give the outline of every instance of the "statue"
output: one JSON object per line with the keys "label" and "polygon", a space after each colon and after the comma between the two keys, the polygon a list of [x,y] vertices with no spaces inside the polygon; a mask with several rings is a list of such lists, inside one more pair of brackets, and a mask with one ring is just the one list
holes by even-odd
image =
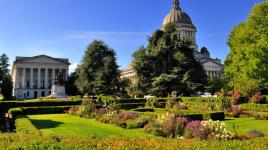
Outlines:
{"label": "statue", "polygon": [[57,73],[54,79],[54,83],[51,90],[51,94],[50,97],[57,98],[66,98],[68,97],[65,92],[65,73],[61,71],[58,73]]}
{"label": "statue", "polygon": [[55,77],[54,80],[54,85],[60,86],[64,86],[65,85],[64,74],[61,70]]}
{"label": "statue", "polygon": [[179,2],[180,4],[179,0],[173,0],[173,9],[177,9],[175,10],[180,9]]}

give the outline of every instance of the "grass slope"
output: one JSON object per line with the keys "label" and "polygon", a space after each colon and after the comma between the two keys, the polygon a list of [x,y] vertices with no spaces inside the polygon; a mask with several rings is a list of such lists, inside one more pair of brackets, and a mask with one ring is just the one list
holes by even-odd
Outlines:
{"label": "grass slope", "polygon": [[103,136],[116,137],[120,136],[133,137],[141,137],[152,136],[141,132],[137,130],[129,130],[123,129],[119,127],[113,126],[115,125],[104,124],[91,119],[86,119],[78,117],[65,114],[54,114],[52,115],[30,115],[28,116],[31,121],[37,128],[41,130],[41,132],[46,133],[60,135],[86,136]]}
{"label": "grass slope", "polygon": [[245,134],[249,132],[247,131],[254,130],[252,129],[257,130],[263,132],[267,137],[268,133],[268,120],[256,120],[252,118],[228,118],[230,119],[225,121],[225,122],[229,130],[234,131],[233,128],[233,123],[237,128],[238,126],[237,132],[241,134]]}

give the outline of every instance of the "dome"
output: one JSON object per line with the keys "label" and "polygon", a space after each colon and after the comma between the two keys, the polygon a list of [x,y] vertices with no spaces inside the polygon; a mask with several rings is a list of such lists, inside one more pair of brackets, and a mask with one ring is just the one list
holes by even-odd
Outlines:
{"label": "dome", "polygon": [[173,3],[173,8],[171,12],[165,17],[163,24],[163,26],[168,24],[171,23],[178,23],[192,25],[193,27],[193,24],[191,20],[191,19],[188,14],[187,14],[183,11],[181,9],[179,5],[179,4],[178,0],[174,0]]}

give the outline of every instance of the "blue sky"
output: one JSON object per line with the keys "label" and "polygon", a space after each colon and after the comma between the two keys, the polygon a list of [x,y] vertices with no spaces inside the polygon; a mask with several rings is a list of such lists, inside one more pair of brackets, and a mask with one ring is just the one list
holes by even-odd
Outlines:
{"label": "blue sky", "polygon": [[[126,67],[131,61],[133,52],[139,47],[147,44],[147,37],[155,30],[160,28],[165,17],[172,8],[172,0],[0,0],[0,53],[6,53],[10,59],[10,63],[14,62],[15,56],[31,56],[43,54],[49,55],[53,57],[62,57],[69,58],[70,62],[73,64],[80,63],[87,45],[95,39],[103,40],[117,52],[117,62],[121,68]],[[233,27],[246,19],[253,5],[264,0],[181,0],[181,8],[190,15],[194,24],[197,28],[197,42],[200,48],[204,46],[210,50],[212,57],[224,60],[229,50],[226,43],[229,34]]]}

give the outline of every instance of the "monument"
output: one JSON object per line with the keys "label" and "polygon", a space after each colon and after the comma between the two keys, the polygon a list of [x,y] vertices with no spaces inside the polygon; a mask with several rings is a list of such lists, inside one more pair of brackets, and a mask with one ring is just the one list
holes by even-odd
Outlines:
{"label": "monument", "polygon": [[51,93],[50,97],[57,98],[68,98],[68,97],[65,92],[65,85],[64,74],[63,72],[59,72],[55,77],[54,80],[54,84],[52,86]]}

